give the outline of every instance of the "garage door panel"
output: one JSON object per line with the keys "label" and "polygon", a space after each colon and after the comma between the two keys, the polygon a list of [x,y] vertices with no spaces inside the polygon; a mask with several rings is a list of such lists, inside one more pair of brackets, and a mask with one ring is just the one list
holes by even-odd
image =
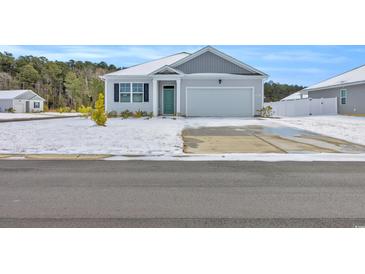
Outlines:
{"label": "garage door panel", "polygon": [[26,112],[25,111],[24,103],[22,102],[14,102],[14,108],[15,112],[20,113]]}
{"label": "garage door panel", "polygon": [[186,106],[187,116],[248,116],[252,116],[252,88],[187,88],[187,104]]}

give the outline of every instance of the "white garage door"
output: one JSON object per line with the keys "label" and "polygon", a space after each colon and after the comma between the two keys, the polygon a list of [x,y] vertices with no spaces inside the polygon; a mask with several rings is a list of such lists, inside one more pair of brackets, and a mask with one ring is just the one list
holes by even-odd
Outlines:
{"label": "white garage door", "polygon": [[186,88],[186,116],[221,116],[242,117],[253,116],[253,88],[243,87],[238,88],[234,87],[214,88],[191,87]]}
{"label": "white garage door", "polygon": [[14,108],[15,112],[20,113],[26,112],[25,111],[25,107],[24,102],[18,102],[14,101]]}

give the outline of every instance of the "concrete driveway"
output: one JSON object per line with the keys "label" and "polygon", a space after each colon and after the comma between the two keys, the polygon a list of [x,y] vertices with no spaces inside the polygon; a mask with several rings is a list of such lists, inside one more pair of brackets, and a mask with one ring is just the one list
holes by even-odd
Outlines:
{"label": "concrete driveway", "polygon": [[278,126],[271,126],[251,125],[240,127],[207,127],[186,129],[183,131],[184,149],[184,153],[199,154],[239,153],[365,153],[365,146],[355,144],[342,140],[290,127]]}

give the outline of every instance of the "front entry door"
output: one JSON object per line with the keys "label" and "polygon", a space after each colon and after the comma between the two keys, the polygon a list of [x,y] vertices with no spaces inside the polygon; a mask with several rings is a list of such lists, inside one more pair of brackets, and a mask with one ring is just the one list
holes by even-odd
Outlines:
{"label": "front entry door", "polygon": [[26,113],[29,113],[30,111],[30,102],[28,101],[26,101]]}
{"label": "front entry door", "polygon": [[174,113],[174,86],[164,86],[163,89],[163,114],[169,115],[173,115]]}

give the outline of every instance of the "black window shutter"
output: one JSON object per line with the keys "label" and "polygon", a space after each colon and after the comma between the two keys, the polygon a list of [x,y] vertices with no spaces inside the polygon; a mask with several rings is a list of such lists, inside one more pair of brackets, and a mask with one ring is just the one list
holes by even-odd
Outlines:
{"label": "black window shutter", "polygon": [[144,102],[149,102],[149,85],[150,84],[146,83],[144,85]]}
{"label": "black window shutter", "polygon": [[114,86],[114,102],[118,102],[120,101],[119,98],[119,83],[115,83]]}

